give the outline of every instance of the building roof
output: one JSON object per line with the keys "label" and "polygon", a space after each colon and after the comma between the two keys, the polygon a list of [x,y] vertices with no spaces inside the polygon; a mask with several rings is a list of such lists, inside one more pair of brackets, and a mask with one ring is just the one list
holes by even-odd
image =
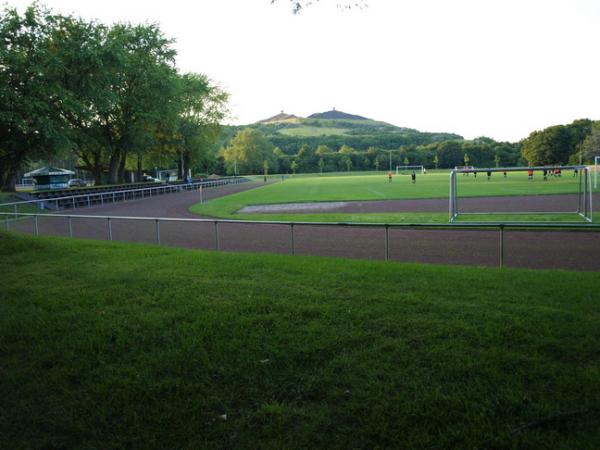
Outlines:
{"label": "building roof", "polygon": [[52,175],[73,175],[76,173],[70,170],[57,168],[53,167],[43,167],[38,169],[37,169],[24,174],[24,177],[49,176]]}

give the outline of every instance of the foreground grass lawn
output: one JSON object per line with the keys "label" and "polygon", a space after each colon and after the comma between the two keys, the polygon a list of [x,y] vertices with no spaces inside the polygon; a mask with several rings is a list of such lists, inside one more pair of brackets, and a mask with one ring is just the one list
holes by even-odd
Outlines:
{"label": "foreground grass lawn", "polygon": [[[392,184],[388,182],[386,173],[373,174],[322,176],[298,176],[261,187],[212,200],[202,205],[198,204],[191,207],[190,211],[197,214],[223,218],[259,220],[334,221],[345,222],[352,221],[398,223],[428,223],[432,222],[443,223],[448,221],[448,213],[406,213],[370,214],[237,214],[243,206],[252,205],[303,202],[408,199],[447,198],[449,189],[449,172],[436,171],[423,175],[418,175],[416,184],[412,184],[408,175],[394,176]],[[544,182],[540,174],[534,181],[528,181],[526,173],[511,173],[506,179],[498,172],[488,181],[483,172],[478,177],[468,176],[459,176],[457,183],[460,197],[532,195],[573,193],[578,191],[577,181],[567,172],[561,179],[552,177]],[[279,180],[274,175],[270,180]]]}
{"label": "foreground grass lawn", "polygon": [[594,273],[551,272],[408,265],[321,258],[201,252],[148,246],[48,238],[32,238],[0,233],[0,266],[0,448],[193,448],[519,448],[600,449],[600,277]]}

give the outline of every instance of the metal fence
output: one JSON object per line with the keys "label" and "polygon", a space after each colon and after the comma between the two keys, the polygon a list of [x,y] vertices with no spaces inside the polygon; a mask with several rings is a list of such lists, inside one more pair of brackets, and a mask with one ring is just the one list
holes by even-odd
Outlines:
{"label": "metal fence", "polygon": [[6,229],[37,235],[49,235],[131,242],[140,242],[187,248],[232,251],[264,252],[390,260],[421,263],[457,264],[504,267],[553,268],[580,270],[600,270],[600,225],[582,224],[565,225],[559,224],[533,225],[525,224],[405,224],[253,221],[143,217],[103,216],[72,214],[19,214],[16,221],[12,213],[1,213]]}
{"label": "metal fence", "polygon": [[36,211],[61,211],[107,204],[125,201],[142,199],[170,193],[177,193],[185,191],[205,189],[230,184],[237,184],[249,181],[245,178],[236,177],[183,184],[166,184],[162,186],[122,190],[96,192],[77,195],[52,198],[38,199],[0,204],[0,213],[10,213],[17,216],[23,213],[32,213]]}

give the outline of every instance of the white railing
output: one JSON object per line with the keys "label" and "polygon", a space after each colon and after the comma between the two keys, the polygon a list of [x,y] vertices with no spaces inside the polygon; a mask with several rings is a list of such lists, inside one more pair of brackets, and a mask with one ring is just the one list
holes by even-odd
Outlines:
{"label": "white railing", "polygon": [[208,180],[194,183],[166,184],[163,186],[157,186],[124,190],[93,192],[77,195],[52,198],[36,199],[0,204],[0,211],[5,213],[10,212],[16,216],[22,213],[30,213],[34,210],[45,211],[43,210],[57,211],[102,205],[106,203],[113,203],[130,200],[135,200],[147,198],[168,193],[174,193],[193,190],[200,190],[230,184],[237,184],[249,181],[249,179],[238,177],[215,180]]}

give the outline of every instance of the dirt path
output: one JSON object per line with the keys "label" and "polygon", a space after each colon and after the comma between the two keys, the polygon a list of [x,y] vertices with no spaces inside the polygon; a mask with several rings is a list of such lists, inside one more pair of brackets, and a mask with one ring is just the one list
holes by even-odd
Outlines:
{"label": "dirt path", "polygon": [[[514,212],[518,213],[527,212],[571,212],[577,210],[578,197],[574,194],[561,195],[516,196],[496,197],[480,197],[458,198],[460,212]],[[318,208],[318,213],[383,213],[406,212],[448,212],[448,199],[440,199],[385,200],[363,201],[326,202]],[[290,204],[266,205],[253,205],[252,210],[244,212],[281,214],[284,213],[315,213],[313,206],[303,208],[301,204]],[[600,194],[594,194],[593,202],[597,205],[600,200]],[[265,206],[261,210],[260,206]]]}

